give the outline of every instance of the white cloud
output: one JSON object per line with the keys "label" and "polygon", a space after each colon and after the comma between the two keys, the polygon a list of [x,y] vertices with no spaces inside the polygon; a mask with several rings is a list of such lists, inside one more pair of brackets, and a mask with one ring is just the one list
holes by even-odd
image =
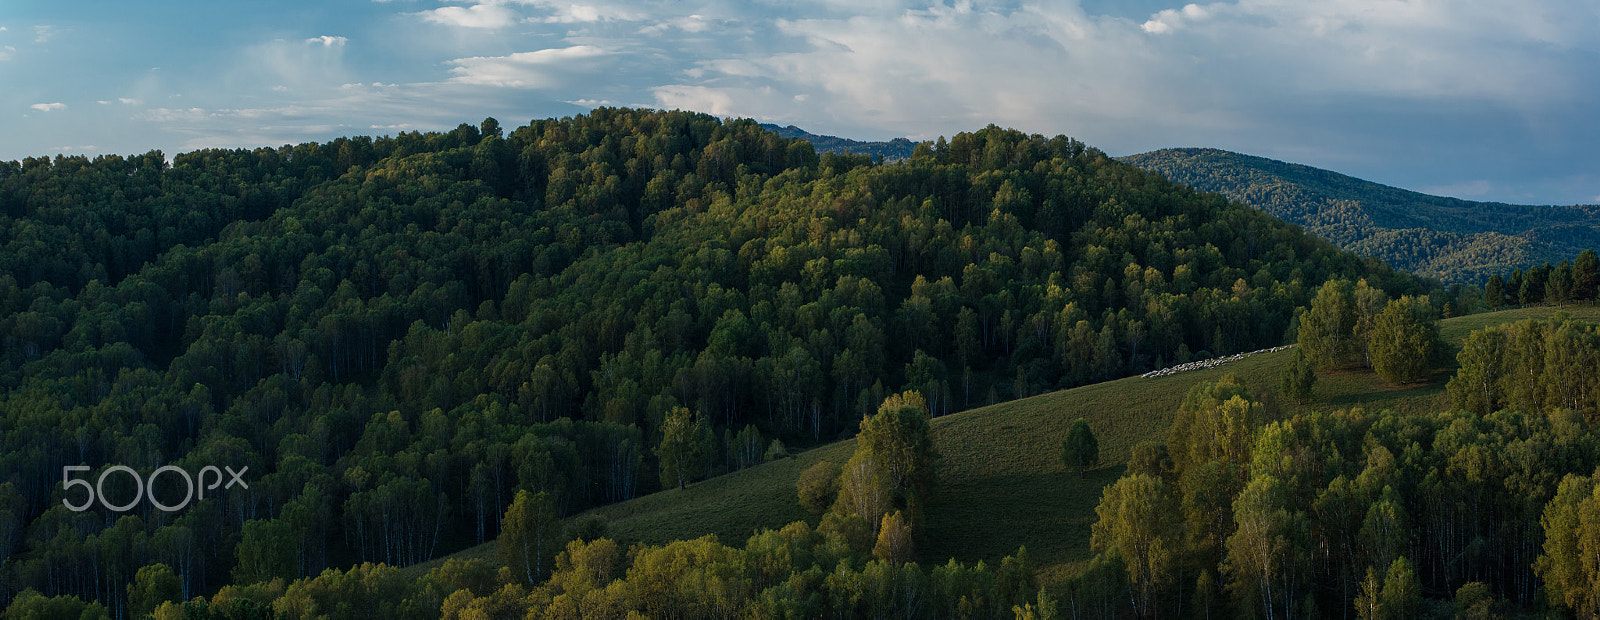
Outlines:
{"label": "white cloud", "polygon": [[311,39],[273,40],[244,48],[231,71],[227,72],[219,86],[237,92],[314,92],[335,87],[352,79],[344,64],[345,45],[343,37],[316,37]]}
{"label": "white cloud", "polygon": [[448,6],[418,13],[427,21],[455,27],[495,29],[511,26],[518,21],[518,15],[506,7],[496,4],[477,4],[466,7]]}
{"label": "white cloud", "polygon": [[67,107],[64,103],[56,102],[51,103],[38,103],[28,106],[32,109],[44,112],[50,112],[64,109]]}
{"label": "white cloud", "polygon": [[652,89],[657,104],[664,109],[681,109],[698,111],[720,116],[734,114],[735,106],[734,97],[736,93],[721,89],[716,89],[703,86],[683,85],[667,85]]}
{"label": "white cloud", "polygon": [[7,45],[0,49],[0,61],[7,61],[13,58],[16,50],[14,46]]}
{"label": "white cloud", "polygon": [[662,34],[671,29],[676,29],[688,33],[702,33],[712,29],[713,22],[698,14],[693,14],[683,17],[663,20],[653,25],[643,27],[638,32],[642,34]]}
{"label": "white cloud", "polygon": [[123,97],[118,99],[118,102],[124,105],[137,105],[141,103],[140,99]]}
{"label": "white cloud", "polygon": [[620,7],[590,4],[570,4],[544,3],[554,10],[553,14],[538,20],[547,23],[561,23],[565,24],[603,22],[610,21],[638,21],[646,18],[644,14],[631,11]]}
{"label": "white cloud", "polygon": [[577,45],[564,48],[552,48],[529,52],[514,53],[508,56],[463,58],[450,61],[454,66],[450,71],[456,75],[450,81],[465,84],[521,88],[536,88],[554,86],[566,76],[593,65],[588,61],[607,54],[604,49],[591,45]]}
{"label": "white cloud", "polygon": [[34,25],[35,38],[34,42],[40,44],[46,43],[54,36],[61,31],[54,26],[46,25]]}
{"label": "white cloud", "polygon": [[54,147],[52,150],[64,153],[72,152],[75,153],[80,153],[96,151],[97,147],[94,145],[85,145],[83,146],[64,146]]}
{"label": "white cloud", "polygon": [[1210,10],[1195,4],[1189,4],[1180,9],[1169,9],[1163,10],[1154,15],[1140,27],[1146,32],[1153,34],[1166,34],[1182,26],[1186,22],[1191,22],[1203,20],[1210,16]]}

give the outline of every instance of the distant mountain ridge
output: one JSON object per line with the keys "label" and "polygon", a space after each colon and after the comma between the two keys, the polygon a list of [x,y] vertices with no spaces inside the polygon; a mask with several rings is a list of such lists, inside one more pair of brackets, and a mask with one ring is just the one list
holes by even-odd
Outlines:
{"label": "distant mountain ridge", "polygon": [[1428,195],[1359,179],[1327,170],[1216,149],[1182,148],[1153,151],[1119,159],[1203,191],[1215,192],[1263,210],[1358,254],[1381,258],[1393,266],[1450,283],[1483,283],[1490,274],[1571,258],[1585,248],[1600,246],[1600,205],[1535,206],[1473,201]]}
{"label": "distant mountain ridge", "polygon": [[783,127],[769,123],[762,123],[761,127],[782,137],[791,139],[796,138],[808,140],[819,153],[828,152],[870,155],[874,160],[892,162],[909,158],[917,143],[905,138],[898,138],[888,141],[869,142],[831,136],[812,134],[793,125]]}

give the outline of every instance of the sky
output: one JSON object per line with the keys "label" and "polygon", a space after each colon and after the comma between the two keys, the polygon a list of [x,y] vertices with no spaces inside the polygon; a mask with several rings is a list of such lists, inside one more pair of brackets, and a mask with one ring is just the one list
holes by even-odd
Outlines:
{"label": "sky", "polygon": [[55,154],[130,154],[293,144],[348,136],[448,129],[493,116],[509,129],[535,119],[576,115],[600,105],[684,109],[798,126],[814,133],[862,139],[931,139],[994,124],[1031,133],[1072,136],[1115,156],[1171,147],[1214,147],[1320,167],[1404,188],[1469,199],[1538,204],[1600,203],[1600,2],[1585,0],[1251,0],[1195,4],[1149,0],[907,2],[900,0],[466,0],[166,0],[0,0],[0,161]]}

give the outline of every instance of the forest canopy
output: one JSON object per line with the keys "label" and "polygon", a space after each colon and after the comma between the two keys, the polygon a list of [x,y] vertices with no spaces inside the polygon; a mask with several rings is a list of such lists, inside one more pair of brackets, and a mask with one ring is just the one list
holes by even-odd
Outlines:
{"label": "forest canopy", "polygon": [[[495,538],[519,496],[558,517],[754,464],[743,442],[770,437],[801,447],[847,436],[891,394],[915,390],[932,416],[1197,359],[1278,345],[1325,280],[1362,280],[1391,297],[1437,293],[1438,285],[1338,249],[1264,213],[1138,170],[1080,142],[990,127],[919,145],[906,161],[882,166],[863,156],[825,154],[749,122],[681,112],[600,108],[583,116],[535,121],[507,132],[494,119],[444,132],[174,155],[32,158],[0,165],[0,598],[29,589],[124,609],[141,568],[161,563],[179,581],[182,598],[370,563],[404,567]],[[126,513],[63,507],[62,467],[88,465],[91,481],[115,464],[147,477],[164,465],[249,467],[248,489],[233,488],[171,513],[140,503]],[[660,473],[664,422],[689,419],[701,452]]]}

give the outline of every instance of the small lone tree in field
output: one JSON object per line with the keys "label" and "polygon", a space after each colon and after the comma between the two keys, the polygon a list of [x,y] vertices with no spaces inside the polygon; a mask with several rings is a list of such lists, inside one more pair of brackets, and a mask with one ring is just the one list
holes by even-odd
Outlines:
{"label": "small lone tree in field", "polygon": [[1070,469],[1076,469],[1082,479],[1087,470],[1097,465],[1099,461],[1099,450],[1098,441],[1085,419],[1079,417],[1072,424],[1062,446],[1062,461]]}

